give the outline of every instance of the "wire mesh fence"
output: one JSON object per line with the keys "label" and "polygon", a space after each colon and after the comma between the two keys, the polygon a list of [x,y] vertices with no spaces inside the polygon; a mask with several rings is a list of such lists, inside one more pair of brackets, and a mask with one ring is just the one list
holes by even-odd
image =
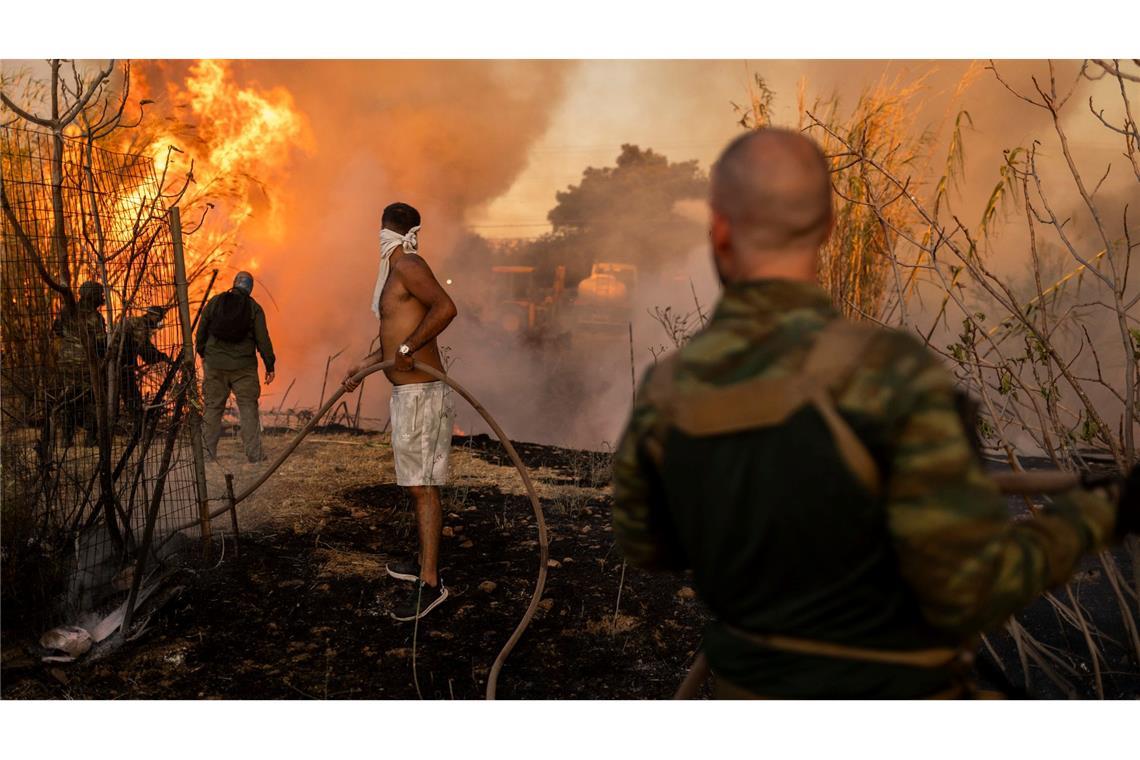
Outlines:
{"label": "wire mesh fence", "polygon": [[182,363],[183,337],[172,234],[151,157],[113,152],[86,141],[7,125],[0,128],[0,296],[2,300],[0,382],[3,434],[3,572],[7,612],[30,613],[46,622],[112,602],[130,586],[132,564],[140,554],[148,515],[153,515],[155,539],[196,518],[200,495],[187,417],[193,411],[194,371]]}

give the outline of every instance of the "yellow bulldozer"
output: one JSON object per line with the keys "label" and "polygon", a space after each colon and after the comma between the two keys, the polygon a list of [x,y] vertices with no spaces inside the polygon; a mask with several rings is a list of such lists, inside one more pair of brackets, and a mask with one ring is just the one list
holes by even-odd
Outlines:
{"label": "yellow bulldozer", "polygon": [[493,306],[490,318],[495,327],[503,332],[528,341],[549,341],[568,340],[568,335],[562,322],[562,315],[565,298],[565,266],[557,266],[552,286],[543,287],[537,282],[534,266],[502,265],[492,267],[492,294]]}
{"label": "yellow bulldozer", "polygon": [[592,265],[590,276],[577,283],[576,295],[565,287],[566,267],[557,266],[552,284],[544,286],[538,281],[535,267],[527,265],[501,265],[492,267],[489,321],[497,331],[533,343],[568,345],[572,334],[576,340],[626,339],[628,325],[632,318],[633,296],[637,286],[638,271],[636,265],[614,262],[597,262]]}

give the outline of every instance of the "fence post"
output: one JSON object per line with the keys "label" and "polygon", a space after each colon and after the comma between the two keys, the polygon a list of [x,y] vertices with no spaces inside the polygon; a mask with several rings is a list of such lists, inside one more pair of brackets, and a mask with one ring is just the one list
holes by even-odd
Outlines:
{"label": "fence post", "polygon": [[173,245],[175,273],[175,289],[177,294],[179,315],[183,336],[183,350],[182,355],[185,387],[191,395],[188,413],[197,497],[199,510],[203,557],[208,563],[212,552],[212,542],[202,434],[202,407],[197,388],[196,367],[191,324],[187,276],[184,255],[179,207],[175,206],[169,210],[169,225]]}
{"label": "fence post", "polygon": [[236,512],[236,504],[233,483],[233,475],[228,472],[225,476],[227,496],[234,537],[234,554],[235,558],[240,557],[240,538],[239,527]]}

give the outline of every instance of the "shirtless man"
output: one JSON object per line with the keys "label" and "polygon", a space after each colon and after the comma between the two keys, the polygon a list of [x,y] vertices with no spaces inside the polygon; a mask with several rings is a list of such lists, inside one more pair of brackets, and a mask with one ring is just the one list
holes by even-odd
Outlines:
{"label": "shirtless man", "polygon": [[382,214],[380,275],[373,296],[373,311],[380,320],[380,348],[349,369],[343,386],[351,393],[359,384],[350,378],[363,368],[382,360],[395,360],[395,366],[385,372],[393,387],[390,403],[392,438],[397,484],[408,488],[414,498],[419,540],[419,562],[391,562],[386,569],[390,577],[415,583],[410,599],[391,614],[396,620],[411,621],[423,616],[447,598],[448,592],[438,574],[438,560],[442,522],[439,485],[445,482],[454,415],[449,387],[416,368],[416,364],[444,371],[436,339],[457,314],[456,306],[438,282],[426,261],[418,254],[419,211],[405,203],[393,203]]}

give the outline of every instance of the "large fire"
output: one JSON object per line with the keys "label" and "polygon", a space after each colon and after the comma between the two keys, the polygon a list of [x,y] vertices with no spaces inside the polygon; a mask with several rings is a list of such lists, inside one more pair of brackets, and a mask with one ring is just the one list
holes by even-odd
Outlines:
{"label": "large fire", "polygon": [[[149,99],[157,81],[165,84],[165,101],[158,104],[167,114],[147,140],[156,173],[167,189],[180,187],[192,171],[192,180],[183,199],[185,226],[197,223],[187,217],[209,210],[202,228],[185,241],[189,267],[230,258],[233,263],[255,271],[259,265],[256,257],[241,258],[243,232],[277,242],[286,235],[286,200],[278,190],[294,150],[310,150],[312,142],[306,118],[296,107],[292,94],[283,87],[238,86],[228,61],[203,60],[192,63],[184,73],[172,76],[163,64],[141,64],[132,69],[132,86],[139,97]],[[137,211],[136,190],[125,197],[121,213],[129,217]]]}
{"label": "large fire", "polygon": [[[141,129],[124,130],[117,150],[148,156],[169,194],[191,179],[180,202],[187,262],[195,298],[201,295],[211,268],[220,270],[213,292],[226,288],[239,268],[255,272],[257,300],[266,310],[282,383],[265,390],[266,403],[281,403],[275,396],[292,387],[289,403],[307,406],[319,400],[329,356],[339,356],[327,379],[332,383],[348,362],[367,353],[377,331],[369,306],[376,271],[377,237],[382,208],[395,200],[419,207],[425,222],[422,249],[442,279],[464,274],[460,267],[479,265],[449,257],[464,237],[468,213],[506,192],[526,164],[530,146],[547,130],[568,67],[560,62],[194,61],[136,61],[131,64],[131,103],[149,102]],[[386,397],[370,385],[362,414],[378,425],[384,421]],[[132,201],[127,200],[122,214],[129,217]]]}

